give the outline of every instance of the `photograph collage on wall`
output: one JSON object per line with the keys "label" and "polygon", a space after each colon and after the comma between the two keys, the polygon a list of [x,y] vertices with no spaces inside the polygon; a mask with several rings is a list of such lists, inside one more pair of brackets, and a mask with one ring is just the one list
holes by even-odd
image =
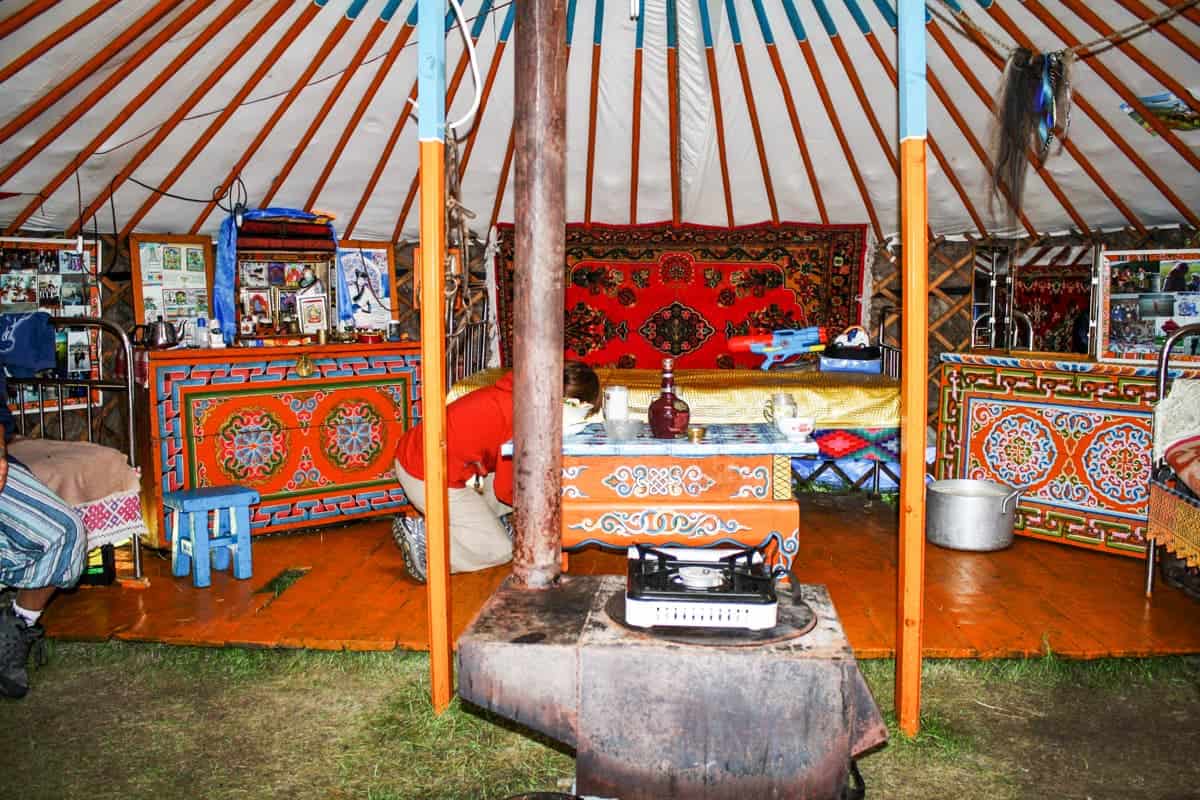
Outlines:
{"label": "photograph collage on wall", "polygon": [[[1101,286],[1108,288],[1103,302],[1101,350],[1101,360],[1129,362],[1155,360],[1170,334],[1185,326],[1200,323],[1200,251],[1109,251],[1101,254]],[[1172,351],[1172,362],[1192,363],[1200,361],[1200,337],[1179,344]]]}
{"label": "photograph collage on wall", "polygon": [[137,244],[141,279],[143,312],[146,322],[154,322],[160,317],[169,322],[210,317],[208,279],[205,249],[202,245],[142,241]]}
{"label": "photograph collage on wall", "polygon": [[[42,311],[55,316],[102,317],[99,277],[100,247],[98,242],[85,241],[81,252],[75,252],[76,240],[59,240],[0,237],[0,313],[24,313]],[[59,329],[56,336],[56,367],[59,374],[82,379],[95,378],[97,374],[98,338],[96,333],[81,329]],[[37,398],[30,389],[23,396],[27,408],[35,408]],[[87,392],[81,386],[73,390],[73,396],[83,398]],[[82,405],[68,403],[67,408]],[[47,403],[46,411],[54,407]]]}

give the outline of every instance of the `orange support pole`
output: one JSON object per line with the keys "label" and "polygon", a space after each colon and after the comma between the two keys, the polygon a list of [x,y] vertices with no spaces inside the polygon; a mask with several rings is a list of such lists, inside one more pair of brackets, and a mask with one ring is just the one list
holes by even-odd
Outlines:
{"label": "orange support pole", "polygon": [[420,146],[421,197],[420,202],[420,263],[416,265],[422,279],[421,302],[422,414],[425,461],[428,613],[429,619],[431,688],[434,710],[440,712],[447,707],[452,697],[453,674],[449,598],[449,531],[447,482],[444,320],[440,311],[444,300],[444,262],[445,243],[444,220],[444,144],[440,141],[421,141]]}
{"label": "orange support pole", "polygon": [[419,263],[414,265],[421,278],[422,421],[425,471],[427,558],[427,584],[430,657],[431,700],[436,714],[446,710],[453,696],[453,659],[450,622],[449,524],[447,482],[445,324],[442,313],[444,300],[445,216],[444,148],[445,126],[445,52],[444,3],[431,0],[420,0],[418,7],[418,73],[420,184],[419,220],[421,253]]}
{"label": "orange support pole", "polygon": [[900,172],[903,324],[902,328],[901,443],[901,508],[898,574],[896,686],[895,691],[896,712],[902,732],[911,737],[919,732],[920,722],[925,536],[925,436],[927,405],[928,322],[928,283],[926,151],[926,104],[924,6],[923,0],[901,0],[899,6]]}

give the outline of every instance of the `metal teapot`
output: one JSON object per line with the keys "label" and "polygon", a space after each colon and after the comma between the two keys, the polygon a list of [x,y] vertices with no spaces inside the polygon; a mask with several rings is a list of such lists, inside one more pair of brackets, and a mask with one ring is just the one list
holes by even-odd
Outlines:
{"label": "metal teapot", "polygon": [[180,334],[176,327],[164,320],[160,315],[154,324],[136,325],[133,330],[133,344],[137,346],[158,349],[174,347],[180,341]]}

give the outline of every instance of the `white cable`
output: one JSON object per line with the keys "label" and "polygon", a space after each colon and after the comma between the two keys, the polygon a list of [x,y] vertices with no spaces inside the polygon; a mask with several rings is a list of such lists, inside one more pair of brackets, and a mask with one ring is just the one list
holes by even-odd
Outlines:
{"label": "white cable", "polygon": [[473,117],[479,106],[481,98],[481,83],[474,45],[467,30],[467,26],[462,8],[458,0],[449,0],[458,21],[458,26],[468,53],[474,86],[474,95],[472,103],[467,112],[458,120],[447,125],[451,131],[455,131]]}
{"label": "white cable", "polygon": [[[475,93],[471,107],[458,121],[448,124],[447,127],[453,132],[471,118],[477,110],[481,99],[479,72],[474,45],[466,31],[466,24],[461,6],[457,0],[449,0],[458,21],[458,27],[462,35],[469,57]],[[406,99],[413,109],[412,114],[419,119],[419,103],[415,98],[411,97]]]}

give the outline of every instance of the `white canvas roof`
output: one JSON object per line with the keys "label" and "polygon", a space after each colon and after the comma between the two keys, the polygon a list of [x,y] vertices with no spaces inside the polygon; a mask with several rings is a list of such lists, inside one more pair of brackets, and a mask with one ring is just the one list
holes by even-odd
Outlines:
{"label": "white canvas roof", "polygon": [[[215,232],[225,211],[200,201],[240,175],[250,207],[272,205],[332,212],[340,235],[364,239],[416,238],[417,124],[404,99],[415,92],[415,0],[306,2],[28,0],[0,7],[0,228],[70,231],[83,215],[86,229],[158,232]],[[631,21],[629,3],[568,0],[568,220],[623,224],[673,220],[719,226],[776,220],[867,224],[882,238],[899,231],[895,15],[887,0],[644,0],[640,19]],[[1013,221],[1003,200],[990,201],[988,170],[994,123],[990,99],[999,87],[1006,50],[1020,43],[1047,52],[1096,39],[1160,13],[1166,3],[1134,0],[931,0],[927,29],[929,72],[929,222],[932,235],[1010,235],[1200,223],[1200,130],[1181,130],[1155,118],[1152,131],[1121,106],[1144,107],[1144,99],[1172,93],[1178,100],[1177,124],[1200,113],[1200,6],[1192,6],[1154,29],[1077,63],[1072,74],[1075,97],[1067,147],[1028,179],[1023,218]],[[463,202],[478,215],[472,225],[482,235],[492,222],[513,220],[510,150],[514,87],[512,3],[465,0],[486,96],[464,143]],[[448,21],[447,74],[453,93],[446,116],[457,119],[469,105],[474,88],[458,31]],[[968,37],[958,13],[987,35]]]}

